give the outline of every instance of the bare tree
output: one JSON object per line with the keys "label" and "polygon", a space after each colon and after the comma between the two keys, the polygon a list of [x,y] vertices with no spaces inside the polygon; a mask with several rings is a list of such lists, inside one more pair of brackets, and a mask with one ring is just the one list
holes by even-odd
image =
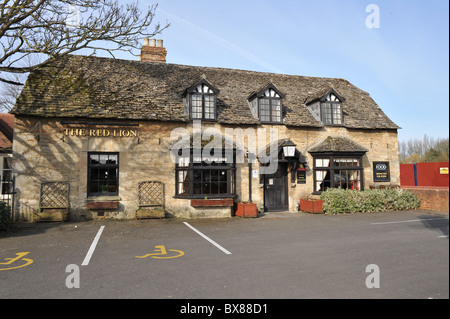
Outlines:
{"label": "bare tree", "polygon": [[[22,74],[27,73],[37,67],[51,62],[61,56],[88,48],[93,55],[97,49],[109,52],[114,58],[114,52],[121,51],[127,51],[133,54],[132,50],[139,48],[142,38],[151,37],[159,34],[169,26],[168,22],[164,25],[153,22],[157,4],[150,6],[146,12],[141,11],[137,3],[121,5],[115,0],[0,0],[0,82],[21,86],[24,82],[10,76],[5,76],[5,73]],[[41,57],[39,62],[29,65],[22,61],[32,55],[37,55]],[[107,41],[108,45],[102,44],[98,41]],[[152,30],[148,30],[153,23]]]}
{"label": "bare tree", "polygon": [[399,141],[399,155],[400,163],[404,164],[411,163],[427,162],[438,161],[448,161],[449,157],[449,138],[438,138],[428,137],[425,133],[423,139],[410,139],[407,141]]}

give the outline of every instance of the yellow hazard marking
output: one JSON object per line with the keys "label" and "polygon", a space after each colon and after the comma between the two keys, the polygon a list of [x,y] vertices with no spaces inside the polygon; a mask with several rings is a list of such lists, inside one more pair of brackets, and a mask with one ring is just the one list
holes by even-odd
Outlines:
{"label": "yellow hazard marking", "polygon": [[[16,253],[16,257],[12,258],[6,258],[4,259],[8,262],[4,262],[0,263],[0,271],[4,270],[8,270],[20,268],[25,267],[33,263],[33,261],[32,259],[24,258],[23,257],[30,253],[28,252],[18,252],[20,253]],[[20,260],[21,262],[24,261],[26,262],[17,266],[5,268],[2,268],[3,265],[7,266],[13,264]]]}
{"label": "yellow hazard marking", "polygon": [[[184,255],[184,252],[179,250],[175,250],[171,249],[167,250],[166,249],[164,245],[158,245],[160,246],[155,246],[155,253],[149,254],[142,256],[136,256],[136,258],[140,258],[141,259],[149,257],[157,259],[168,259],[180,257]],[[169,255],[168,250],[169,252],[173,252],[177,253],[175,255],[171,254]]]}

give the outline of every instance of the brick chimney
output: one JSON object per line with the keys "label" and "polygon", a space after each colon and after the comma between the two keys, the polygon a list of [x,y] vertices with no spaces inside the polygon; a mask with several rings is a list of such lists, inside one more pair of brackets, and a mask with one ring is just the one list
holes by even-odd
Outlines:
{"label": "brick chimney", "polygon": [[149,40],[147,37],[144,41],[144,45],[142,46],[141,53],[139,60],[145,62],[154,62],[165,63],[166,61],[167,50],[163,47],[163,40],[159,39],[157,45],[155,39],[151,39],[149,44]]}

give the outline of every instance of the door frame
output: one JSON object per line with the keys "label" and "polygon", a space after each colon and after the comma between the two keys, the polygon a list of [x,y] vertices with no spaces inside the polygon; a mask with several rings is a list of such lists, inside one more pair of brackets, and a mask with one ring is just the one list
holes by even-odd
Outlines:
{"label": "door frame", "polygon": [[284,190],[285,198],[286,199],[283,207],[282,208],[273,210],[273,209],[269,210],[266,204],[266,200],[267,184],[266,186],[267,177],[268,176],[264,175],[263,198],[264,212],[279,212],[289,210],[289,196],[288,179],[289,181],[288,175],[289,171],[288,168],[289,164],[287,160],[279,160],[278,162],[278,166],[277,170],[279,169],[283,169],[282,176],[283,182],[282,180],[281,186],[282,186]]}

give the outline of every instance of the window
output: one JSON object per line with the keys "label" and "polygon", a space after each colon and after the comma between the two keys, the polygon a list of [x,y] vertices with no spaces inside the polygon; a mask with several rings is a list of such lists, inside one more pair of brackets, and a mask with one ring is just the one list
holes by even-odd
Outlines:
{"label": "window", "polygon": [[354,156],[350,155],[348,156],[336,155],[338,156],[318,156],[314,157],[314,193],[319,193],[329,188],[339,188],[357,190],[364,190],[363,179],[362,156]]}
{"label": "window", "polygon": [[324,125],[339,125],[343,123],[342,118],[342,107],[341,102],[335,94],[331,93],[326,96],[326,98],[321,103],[321,119]]}
{"label": "window", "polygon": [[207,156],[209,157],[198,158],[193,156],[193,152],[191,149],[190,157],[179,157],[176,166],[176,197],[185,198],[219,198],[232,197],[236,194],[235,187],[235,174],[234,155],[227,158],[225,150],[223,156],[217,157]]}
{"label": "window", "polygon": [[286,96],[276,89],[274,85],[268,84],[264,89],[257,93],[252,94],[249,98],[249,105],[254,116],[256,115],[256,108],[259,121],[265,123],[281,123],[283,118],[282,99]]}
{"label": "window", "polygon": [[208,120],[216,120],[216,96],[219,91],[210,85],[207,81],[204,79],[185,91],[188,95],[189,110],[189,114],[191,119]]}
{"label": "window", "polygon": [[11,157],[3,157],[3,171],[1,175],[1,193],[2,195],[6,194],[10,194],[12,190],[12,184],[11,163]]}
{"label": "window", "polygon": [[281,96],[272,89],[267,89],[263,96],[259,98],[259,106],[260,106],[259,110],[260,118],[261,122],[281,122],[282,117],[281,106]]}
{"label": "window", "polygon": [[119,153],[88,153],[88,196],[114,196],[118,195],[119,177]]}

